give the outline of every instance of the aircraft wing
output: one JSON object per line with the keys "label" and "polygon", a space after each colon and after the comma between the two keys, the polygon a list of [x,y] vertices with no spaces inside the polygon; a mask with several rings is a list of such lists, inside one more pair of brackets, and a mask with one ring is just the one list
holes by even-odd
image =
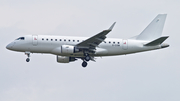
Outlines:
{"label": "aircraft wing", "polygon": [[106,39],[106,35],[111,31],[114,26],[116,22],[114,22],[111,27],[107,30],[105,30],[91,37],[80,43],[76,45],[78,47],[76,48],[83,49],[96,49],[94,48],[98,47],[98,45]]}

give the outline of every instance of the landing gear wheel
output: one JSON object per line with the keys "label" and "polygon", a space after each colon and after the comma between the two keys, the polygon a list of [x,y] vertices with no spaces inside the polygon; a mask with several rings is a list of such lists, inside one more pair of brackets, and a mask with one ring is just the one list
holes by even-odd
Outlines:
{"label": "landing gear wheel", "polygon": [[89,55],[88,57],[87,55],[85,58],[86,61],[89,61],[90,59]]}
{"label": "landing gear wheel", "polygon": [[25,51],[25,55],[27,55],[28,59],[27,57],[26,62],[29,62],[30,60],[29,56],[30,58],[30,52],[29,51]]}
{"label": "landing gear wheel", "polygon": [[87,62],[84,61],[82,64],[83,67],[86,67],[87,66]]}
{"label": "landing gear wheel", "polygon": [[27,57],[26,62],[29,62],[31,60],[28,58]]}

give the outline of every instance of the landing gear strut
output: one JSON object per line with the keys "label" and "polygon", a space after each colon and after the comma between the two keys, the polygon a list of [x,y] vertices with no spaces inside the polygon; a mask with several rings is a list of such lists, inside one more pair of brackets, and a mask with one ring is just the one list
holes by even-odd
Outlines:
{"label": "landing gear strut", "polygon": [[29,56],[30,57],[30,52],[25,52],[25,56],[26,54],[28,57],[26,60],[26,62],[29,62],[30,60]]}

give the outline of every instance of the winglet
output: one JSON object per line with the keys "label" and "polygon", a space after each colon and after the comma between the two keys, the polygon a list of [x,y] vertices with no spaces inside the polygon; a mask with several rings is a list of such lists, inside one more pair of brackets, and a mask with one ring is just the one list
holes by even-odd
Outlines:
{"label": "winglet", "polygon": [[115,21],[108,30],[112,30],[113,28],[116,23]]}

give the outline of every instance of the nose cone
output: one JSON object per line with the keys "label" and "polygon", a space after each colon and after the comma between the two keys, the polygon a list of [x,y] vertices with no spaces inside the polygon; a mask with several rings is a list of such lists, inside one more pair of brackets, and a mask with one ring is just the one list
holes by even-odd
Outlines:
{"label": "nose cone", "polygon": [[10,50],[13,48],[13,43],[11,43],[7,45],[6,48]]}
{"label": "nose cone", "polygon": [[11,45],[9,43],[6,47],[6,49],[10,49],[11,47]]}

